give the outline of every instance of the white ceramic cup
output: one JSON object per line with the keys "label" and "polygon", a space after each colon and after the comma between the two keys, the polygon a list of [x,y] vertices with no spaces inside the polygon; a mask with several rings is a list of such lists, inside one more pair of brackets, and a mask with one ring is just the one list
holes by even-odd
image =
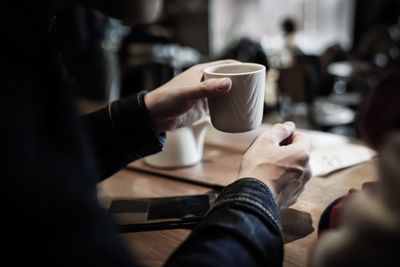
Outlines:
{"label": "white ceramic cup", "polygon": [[212,125],[217,129],[224,132],[235,133],[245,132],[253,130],[259,127],[262,121],[263,113],[266,75],[266,69],[264,65],[249,63],[235,63],[231,64],[225,64],[212,66],[205,69],[204,74],[205,79],[229,77],[232,82],[232,88],[228,93],[220,97],[208,98],[208,102],[211,120]]}

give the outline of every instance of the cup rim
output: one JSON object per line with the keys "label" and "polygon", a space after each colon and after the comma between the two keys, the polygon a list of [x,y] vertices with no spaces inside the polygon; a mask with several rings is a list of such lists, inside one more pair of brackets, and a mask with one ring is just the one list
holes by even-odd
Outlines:
{"label": "cup rim", "polygon": [[[219,64],[207,67],[208,68],[205,68],[203,72],[207,74],[221,76],[234,76],[247,75],[256,73],[261,72],[266,70],[266,68],[264,65],[256,63],[228,63],[224,64]],[[214,69],[218,67],[231,66],[236,66],[239,65],[243,66],[244,65],[249,66],[253,66],[260,67],[260,68],[254,71],[245,72],[237,73],[218,73],[211,71]]]}

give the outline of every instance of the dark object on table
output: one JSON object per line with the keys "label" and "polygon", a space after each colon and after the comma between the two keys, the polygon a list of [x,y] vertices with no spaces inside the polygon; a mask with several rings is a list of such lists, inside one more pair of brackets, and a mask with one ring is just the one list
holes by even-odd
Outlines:
{"label": "dark object on table", "polygon": [[148,198],[115,199],[111,201],[109,211],[116,220],[119,232],[133,232],[172,229],[180,228],[191,229],[197,225],[201,221],[216,199],[219,193],[211,192],[207,194],[187,196]]}
{"label": "dark object on table", "polygon": [[285,244],[301,239],[311,234],[315,230],[312,225],[312,218],[310,213],[301,211],[294,209],[291,208],[287,209],[281,210],[280,217],[281,215],[281,221],[283,230],[284,240]]}

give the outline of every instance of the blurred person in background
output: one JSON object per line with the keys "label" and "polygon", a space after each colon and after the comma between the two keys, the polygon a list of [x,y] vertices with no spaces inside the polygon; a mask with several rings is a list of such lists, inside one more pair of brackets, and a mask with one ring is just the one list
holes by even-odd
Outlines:
{"label": "blurred person in background", "polygon": [[[149,23],[158,17],[164,3],[160,0],[72,1],[7,1],[3,5],[1,19],[2,51],[0,61],[3,71],[0,78],[2,100],[3,127],[1,133],[2,176],[5,180],[5,221],[3,238],[7,263],[14,266],[30,265],[55,266],[135,266],[132,257],[118,235],[110,217],[100,206],[97,198],[96,185],[134,160],[162,150],[165,132],[192,122],[204,115],[204,97],[220,97],[231,89],[231,81],[225,78],[202,81],[202,72],[207,66],[232,62],[228,60],[194,66],[150,93],[140,92],[130,97],[113,102],[104,108],[80,118],[77,109],[64,56],[59,49],[57,21],[54,12],[70,5],[82,4],[130,23]],[[282,232],[278,210],[294,203],[310,177],[308,162],[309,145],[302,135],[295,132],[295,124],[288,122],[276,125],[259,137],[244,155],[237,181],[225,188],[204,219],[167,262],[168,266],[281,266],[283,257]]]}
{"label": "blurred person in background", "polygon": [[321,218],[324,222],[324,226],[320,228],[320,238],[315,247],[311,261],[311,267],[348,266],[399,266],[397,245],[400,241],[400,200],[399,195],[400,183],[400,109],[398,102],[400,95],[400,71],[396,70],[386,74],[386,77],[379,82],[366,98],[360,109],[358,124],[361,138],[379,152],[378,173],[378,181],[364,184],[361,191],[351,189],[349,194],[335,201],[326,211]]}
{"label": "blurred person in background", "polygon": [[297,44],[296,41],[297,25],[294,19],[288,17],[283,20],[281,24],[281,29],[283,34],[284,42],[281,52],[280,56],[280,60],[281,68],[285,68],[289,67],[293,65],[295,60],[296,60],[296,57],[303,54]]}

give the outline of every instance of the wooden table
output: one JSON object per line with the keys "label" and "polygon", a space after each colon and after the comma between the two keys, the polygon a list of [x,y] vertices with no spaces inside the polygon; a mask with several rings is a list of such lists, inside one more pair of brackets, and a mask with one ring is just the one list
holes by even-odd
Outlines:
{"label": "wooden table", "polygon": [[[204,162],[190,168],[161,171],[147,167],[140,161],[136,162],[128,168],[123,170],[104,182],[100,186],[102,194],[111,197],[150,197],[161,196],[184,195],[204,193],[211,189],[206,184],[225,184],[234,180],[241,155],[239,152],[214,146],[205,146]],[[376,159],[335,173],[327,177],[312,177],[297,203],[288,210],[282,211],[281,215],[285,233],[285,251],[284,266],[307,266],[309,253],[317,239],[317,229],[320,216],[327,205],[337,198],[347,193],[350,188],[359,189],[364,182],[373,180],[377,177],[376,170]],[[173,251],[189,234],[189,230],[167,230],[137,233],[121,234],[128,245],[132,250],[135,259],[145,266],[161,266]],[[183,182],[185,177],[191,177],[194,183]],[[226,160],[221,160],[222,156]]]}
{"label": "wooden table", "polygon": [[[123,170],[106,180],[100,185],[101,193],[103,197],[150,197],[188,195],[202,194],[211,190],[209,188],[192,185],[163,178],[152,175],[148,175],[127,170]],[[132,233],[122,234],[122,237],[127,241],[127,245],[131,248],[134,259],[143,266],[161,266],[177,246],[190,234],[190,230],[177,229],[179,230],[170,230],[147,232]]]}

